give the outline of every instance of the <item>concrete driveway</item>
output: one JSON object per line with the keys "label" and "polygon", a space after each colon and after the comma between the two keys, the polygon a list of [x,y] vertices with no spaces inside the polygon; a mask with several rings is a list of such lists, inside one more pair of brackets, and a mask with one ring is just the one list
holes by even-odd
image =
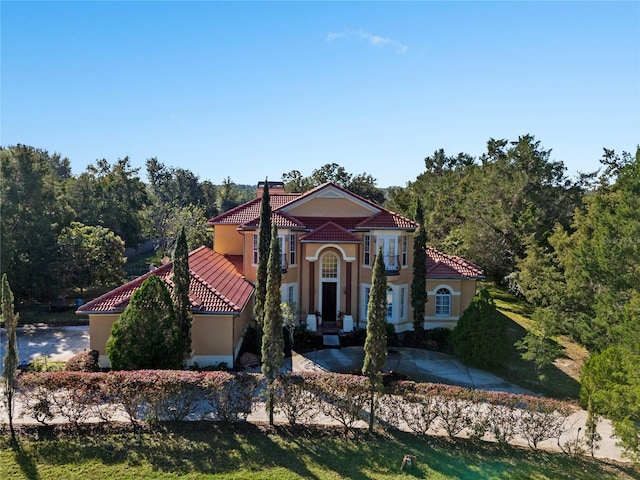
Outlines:
{"label": "concrete driveway", "polygon": [[[512,384],[497,376],[482,370],[468,367],[463,364],[455,357],[438,352],[427,350],[411,348],[390,348],[388,352],[387,361],[383,370],[388,373],[392,371],[408,376],[411,381],[441,383],[466,387],[477,389],[525,394],[533,394],[533,392]],[[362,368],[364,357],[363,347],[345,347],[341,348],[328,348],[294,356],[291,369],[295,370],[325,370],[340,373],[352,373]]]}
{"label": "concrete driveway", "polygon": [[[50,326],[39,324],[17,328],[18,357],[21,364],[29,363],[38,358],[45,356],[52,361],[65,361],[77,354],[89,349],[89,326]],[[7,338],[5,329],[0,329],[0,359],[5,356]]]}

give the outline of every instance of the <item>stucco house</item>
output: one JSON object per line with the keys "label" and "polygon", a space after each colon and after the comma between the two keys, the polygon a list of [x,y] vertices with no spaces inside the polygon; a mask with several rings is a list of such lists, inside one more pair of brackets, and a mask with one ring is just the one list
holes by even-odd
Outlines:
{"label": "stucco house", "polygon": [[[299,318],[312,331],[341,330],[346,332],[366,327],[367,307],[374,258],[382,247],[387,275],[387,321],[394,325],[396,332],[413,330],[410,292],[413,264],[413,233],[418,225],[412,220],[383,208],[333,183],[327,183],[301,194],[285,193],[283,182],[268,182],[273,224],[277,225],[282,254],[282,301],[294,305]],[[243,333],[251,319],[258,258],[258,233],[261,199],[264,183],[260,181],[255,199],[209,220],[208,225],[213,228],[214,243],[213,250],[201,247],[190,254],[191,296],[194,319],[193,331],[194,361],[203,366],[223,362],[232,365],[240,347]],[[447,255],[429,246],[427,250],[427,299],[424,328],[453,327],[475,293],[477,280],[484,275],[480,268],[458,257]],[[77,313],[88,314],[90,319],[91,348],[100,351],[102,364],[107,363],[105,347],[111,326],[126,306],[131,295],[148,275],[156,273],[171,287],[171,264],[167,264],[82,306]]]}

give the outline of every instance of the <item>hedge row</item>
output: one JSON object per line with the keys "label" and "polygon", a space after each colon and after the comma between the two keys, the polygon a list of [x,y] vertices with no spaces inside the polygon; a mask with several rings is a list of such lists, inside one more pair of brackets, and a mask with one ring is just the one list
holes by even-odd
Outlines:
{"label": "hedge row", "polygon": [[[20,390],[27,415],[44,424],[58,416],[75,425],[94,419],[109,422],[125,417],[131,422],[212,418],[227,422],[244,421],[252,410],[253,401],[264,393],[262,375],[213,372],[170,371],[150,370],[146,371],[98,373],[63,372],[24,374],[19,377]],[[532,396],[474,390],[448,385],[400,381],[387,384],[383,392],[376,394],[378,420],[387,428],[408,429],[423,436],[441,431],[452,437],[465,433],[472,438],[488,437],[500,443],[508,443],[517,436],[522,436],[534,450],[543,441],[560,437],[565,430],[567,420],[574,408],[560,401]],[[355,428],[359,421],[368,421],[369,383],[367,377],[324,373],[285,374],[278,378],[276,410],[292,425],[316,422],[321,415],[337,422],[347,429]]]}
{"label": "hedge row", "polygon": [[76,425],[94,418],[108,423],[126,417],[133,424],[143,421],[177,420],[215,418],[225,422],[233,422],[245,419],[251,411],[254,394],[261,381],[261,375],[243,374],[233,374],[226,372],[202,372],[159,370],[139,370],[141,371],[103,373],[61,372],[24,374],[19,377],[19,388],[26,415],[43,424],[59,416]]}

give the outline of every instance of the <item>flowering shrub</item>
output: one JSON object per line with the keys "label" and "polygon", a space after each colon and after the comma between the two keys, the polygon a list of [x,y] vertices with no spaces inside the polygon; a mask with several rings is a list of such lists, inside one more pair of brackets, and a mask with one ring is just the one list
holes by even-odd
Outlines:
{"label": "flowering shrub", "polygon": [[568,405],[560,401],[549,399],[522,395],[518,397],[522,403],[520,411],[519,433],[527,440],[529,446],[534,449],[537,449],[539,443],[543,441],[556,438],[557,439],[566,431],[565,426],[567,418],[572,412],[572,408]]}
{"label": "flowering shrub", "polygon": [[404,381],[390,386],[389,394],[382,396],[379,412],[380,418],[386,422],[399,428],[404,424],[415,433],[426,436],[438,416],[438,404],[435,392],[436,384],[408,382]]}
{"label": "flowering shrub", "polygon": [[368,421],[368,414],[366,410],[369,406],[370,398],[370,388],[368,379],[362,376],[328,373],[308,374],[307,378],[310,390],[320,401],[320,410],[326,416],[338,422],[348,430],[354,428],[359,420]]}
{"label": "flowering shrub", "polygon": [[97,372],[100,370],[99,363],[99,352],[96,350],[88,350],[90,351],[85,351],[70,358],[65,365],[65,371],[84,372]]}
{"label": "flowering shrub", "polygon": [[279,376],[276,380],[276,400],[275,411],[284,415],[291,426],[295,425],[302,422],[312,422],[317,416],[320,410],[320,403],[317,397],[309,390],[310,386],[306,375],[288,374]]}
{"label": "flowering shrub", "polygon": [[[108,422],[125,414],[133,425],[140,421],[183,420],[198,412],[201,418],[211,413],[223,422],[235,422],[246,419],[252,408],[257,389],[262,383],[263,376],[256,374],[237,374],[219,371],[210,372],[142,370],[103,373],[69,372],[27,373],[18,376],[18,390],[24,406],[24,414],[45,425],[54,418],[63,418],[73,425],[96,419]],[[574,409],[568,404],[550,399],[497,392],[488,392],[437,384],[401,381],[388,384],[386,394],[376,395],[380,419],[397,428],[406,427],[421,436],[442,429],[451,437],[466,433],[470,438],[478,439],[488,434],[499,443],[508,443],[519,435],[535,450],[542,441],[560,437],[565,431],[567,419]],[[355,428],[359,420],[367,421],[370,396],[369,379],[360,376],[320,373],[284,374],[277,379],[277,409],[291,425],[303,422],[311,422],[321,413],[337,422],[347,430]]]}
{"label": "flowering shrub", "polygon": [[247,416],[252,410],[254,394],[261,380],[261,375],[253,374],[235,374],[219,371],[203,373],[202,386],[205,398],[213,408],[213,412],[222,422],[236,422],[240,420],[246,420]]}
{"label": "flowering shrub", "polygon": [[94,374],[75,372],[48,372],[36,374],[26,374],[21,376],[19,382],[22,394],[28,399],[25,403],[27,413],[37,421],[44,424],[49,420],[57,416],[61,416],[76,426],[93,416],[104,399],[102,394],[103,390],[104,374]]}

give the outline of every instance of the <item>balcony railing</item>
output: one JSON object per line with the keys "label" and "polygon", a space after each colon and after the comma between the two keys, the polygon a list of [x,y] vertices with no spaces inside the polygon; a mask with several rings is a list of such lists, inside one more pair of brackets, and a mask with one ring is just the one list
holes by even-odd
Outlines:
{"label": "balcony railing", "polygon": [[[386,275],[398,275],[400,271],[399,255],[383,255],[383,259],[385,264]],[[374,260],[375,262],[375,257]]]}

